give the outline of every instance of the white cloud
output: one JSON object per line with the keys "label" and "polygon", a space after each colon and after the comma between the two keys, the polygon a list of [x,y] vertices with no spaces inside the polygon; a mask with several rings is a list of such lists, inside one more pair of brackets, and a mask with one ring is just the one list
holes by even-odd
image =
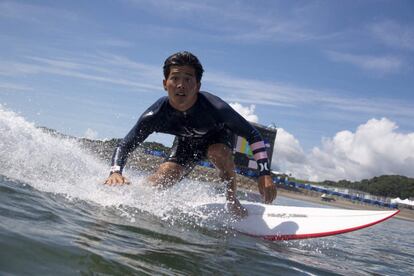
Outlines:
{"label": "white cloud", "polygon": [[66,21],[75,22],[79,20],[79,18],[76,13],[73,13],[67,10],[61,9],[56,9],[49,6],[43,5],[22,4],[15,1],[4,1],[0,3],[0,18],[19,20],[33,24],[40,24],[43,26],[48,26],[53,27],[53,25],[44,22],[51,22],[44,19],[53,20],[56,25],[56,21],[64,22]]}
{"label": "white cloud", "polygon": [[[175,30],[174,33],[178,32],[189,31],[191,36],[198,36],[200,32],[206,37],[235,42],[254,43],[265,41],[287,42],[291,43],[325,39],[335,35],[330,32],[319,30],[315,23],[315,5],[311,3],[297,5],[274,1],[265,5],[260,5],[247,1],[208,1],[208,3],[201,1],[191,1],[187,0],[175,1],[163,0],[159,1],[147,0],[127,0],[133,7],[137,7],[163,19],[168,19],[175,23],[173,27],[168,27]],[[175,24],[184,16],[195,23],[191,25],[192,29],[183,26],[184,30]],[[149,26],[153,33],[155,30],[162,31],[165,27]]]}
{"label": "white cloud", "polygon": [[404,26],[396,22],[391,20],[387,20],[382,22],[370,25],[368,29],[372,34],[372,35],[378,39],[383,43],[388,46],[398,49],[403,49],[414,50],[414,26]]}
{"label": "white cloud", "polygon": [[255,112],[255,105],[251,105],[248,107],[242,105],[238,103],[230,103],[230,106],[234,109],[242,116],[247,120],[251,122],[258,123],[259,120],[257,115],[253,113]]}
{"label": "white cloud", "polygon": [[159,84],[162,77],[161,69],[158,67],[147,65],[132,61],[124,57],[103,53],[99,55],[82,57],[71,58],[73,57],[57,58],[28,57],[22,62],[15,61],[13,62],[4,62],[0,63],[0,75],[11,76],[22,76],[41,74],[49,74],[79,79],[90,81],[108,83],[125,86],[144,91],[161,91],[163,87]]}
{"label": "white cloud", "polygon": [[[289,108],[311,108],[314,106],[321,110],[329,110],[336,116],[340,115],[349,118],[349,110],[354,114],[366,114],[368,118],[377,116],[398,117],[403,117],[411,119],[414,115],[414,105],[410,102],[404,102],[397,99],[374,97],[376,98],[368,98],[352,96],[347,96],[351,92],[347,91],[332,91],[325,89],[319,89],[319,90],[303,87],[293,84],[277,82],[263,81],[255,79],[241,78],[218,72],[209,72],[204,75],[203,88],[206,87],[207,91],[216,91],[224,99],[228,102],[236,102],[240,103]],[[388,108],[393,105],[392,109]]]}
{"label": "white cloud", "polygon": [[333,180],[345,179],[354,180],[358,180],[386,174],[396,174],[414,177],[414,133],[410,133],[406,134],[398,132],[398,126],[393,122],[385,118],[379,119],[372,119],[361,125],[353,132],[346,130],[339,132],[332,138],[325,138],[322,142],[322,146],[313,148],[311,152],[305,156],[299,142],[290,134],[280,129],[276,141],[274,156],[274,164],[282,171],[292,172],[294,176],[310,180],[319,181],[328,179]]}
{"label": "white cloud", "polygon": [[89,128],[85,131],[84,136],[84,138],[90,139],[92,140],[97,138],[98,136],[98,135],[97,131],[95,131],[90,128]]}
{"label": "white cloud", "polygon": [[0,82],[0,92],[6,91],[4,92],[11,91],[29,91],[34,90],[30,87],[19,84],[12,83],[6,82]]}
{"label": "white cloud", "polygon": [[360,55],[330,51],[328,52],[328,56],[332,61],[348,63],[368,71],[372,71],[384,74],[390,73],[394,73],[400,71],[404,65],[404,64],[401,58],[393,56],[378,56]]}
{"label": "white cloud", "polygon": [[272,167],[277,171],[281,171],[287,173],[291,173],[299,177],[299,176],[306,177],[306,175],[302,174],[302,170],[306,165],[307,161],[307,157],[301,146],[299,141],[291,134],[282,128],[278,128],[275,143],[274,152],[273,150]]}

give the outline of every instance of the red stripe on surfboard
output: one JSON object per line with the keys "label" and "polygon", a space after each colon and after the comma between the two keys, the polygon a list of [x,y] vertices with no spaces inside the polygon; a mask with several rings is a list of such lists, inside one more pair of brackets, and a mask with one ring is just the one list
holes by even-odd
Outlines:
{"label": "red stripe on surfboard", "polygon": [[269,240],[285,240],[302,239],[315,238],[328,236],[341,234],[358,230],[377,224],[386,220],[392,217],[400,212],[400,210],[398,210],[389,216],[374,222],[365,225],[334,231],[317,233],[305,234],[301,234],[295,235],[297,234],[289,235],[269,235],[265,236],[249,235],[251,236],[260,237]]}

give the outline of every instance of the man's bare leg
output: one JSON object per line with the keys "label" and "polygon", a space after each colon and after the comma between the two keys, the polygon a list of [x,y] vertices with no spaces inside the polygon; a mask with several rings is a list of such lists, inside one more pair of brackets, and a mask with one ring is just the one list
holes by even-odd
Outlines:
{"label": "man's bare leg", "polygon": [[214,144],[209,146],[207,155],[209,159],[215,166],[219,171],[219,175],[222,180],[227,184],[226,191],[227,206],[232,213],[240,217],[247,216],[247,211],[240,203],[236,197],[236,191],[237,187],[236,180],[236,173],[234,172],[235,166],[233,159],[233,155],[230,148],[224,144]]}
{"label": "man's bare leg", "polygon": [[172,162],[164,162],[166,163],[162,163],[156,172],[148,177],[147,179],[150,181],[153,186],[164,188],[171,186],[178,182],[182,177],[184,170],[184,168],[180,165],[176,163]]}

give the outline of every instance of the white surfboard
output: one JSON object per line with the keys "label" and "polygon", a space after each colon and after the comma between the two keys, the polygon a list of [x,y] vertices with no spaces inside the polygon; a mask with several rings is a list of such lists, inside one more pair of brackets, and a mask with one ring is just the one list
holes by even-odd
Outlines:
{"label": "white surfboard", "polygon": [[357,230],[368,227],[388,219],[397,214],[400,210],[387,210],[383,211],[335,209],[325,208],[297,207],[270,205],[241,201],[241,203],[248,211],[249,215],[245,218],[237,220],[233,219],[229,220],[224,208],[224,204],[218,203],[207,204],[199,206],[204,216],[217,219],[222,219],[227,227],[244,234],[255,236],[271,240],[284,240],[314,238],[340,234]]}

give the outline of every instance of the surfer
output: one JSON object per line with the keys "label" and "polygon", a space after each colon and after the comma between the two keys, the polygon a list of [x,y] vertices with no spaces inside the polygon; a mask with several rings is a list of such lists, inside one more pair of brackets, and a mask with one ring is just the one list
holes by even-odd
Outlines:
{"label": "surfer", "polygon": [[176,135],[170,154],[154,174],[148,177],[152,185],[159,187],[167,187],[179,181],[191,171],[198,161],[208,158],[218,170],[221,178],[227,185],[226,190],[227,207],[230,212],[238,216],[247,216],[247,211],[240,203],[236,197],[236,177],[232,151],[234,134],[244,137],[249,142],[259,169],[258,187],[265,203],[270,203],[275,199],[277,192],[270,175],[268,158],[264,142],[259,132],[246,120],[220,98],[207,92],[200,91],[203,68],[197,57],[191,53],[186,51],[175,53],[166,59],[163,69],[164,76],[163,85],[168,95],[159,99],[143,113],[135,125],[116,148],[113,154],[110,175],[104,183],[110,185],[129,184],[129,182],[122,174],[128,155],[152,133],[158,132]]}

